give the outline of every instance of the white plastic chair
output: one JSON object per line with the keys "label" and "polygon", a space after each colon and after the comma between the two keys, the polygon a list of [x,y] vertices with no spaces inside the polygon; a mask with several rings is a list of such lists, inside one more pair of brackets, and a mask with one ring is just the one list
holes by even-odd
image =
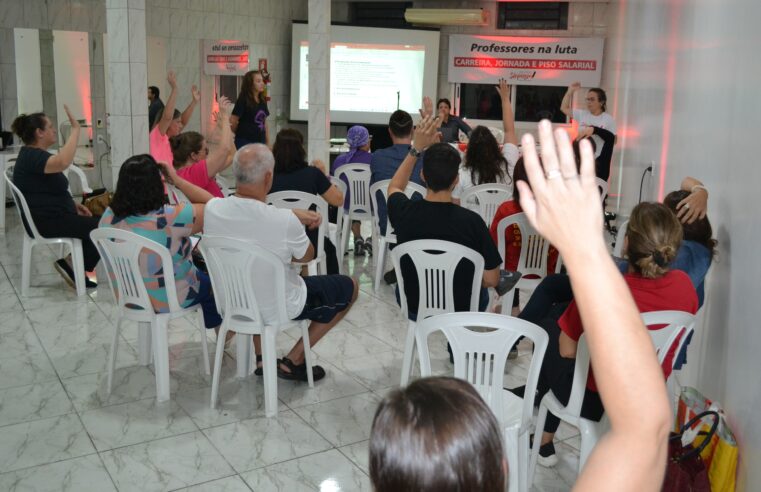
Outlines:
{"label": "white plastic chair", "polygon": [[391,255],[398,282],[401,310],[404,318],[408,320],[408,324],[400,386],[406,386],[410,378],[414,355],[416,322],[409,320],[409,312],[401,266],[401,259],[406,256],[412,261],[418,278],[419,299],[417,313],[417,320],[422,320],[434,315],[455,312],[454,299],[454,275],[456,267],[463,261],[468,261],[474,265],[474,275],[470,286],[471,292],[469,311],[477,313],[484,265],[484,258],[477,252],[460,244],[439,240],[415,240],[396,246]]}
{"label": "white plastic chair", "polygon": [[[119,309],[119,318],[116,325],[109,355],[107,388],[110,395],[121,326],[124,319],[138,322],[139,331],[139,347],[141,363],[147,365],[150,361],[150,355],[153,354],[157,401],[170,400],[169,351],[167,332],[169,321],[195,313],[200,317],[200,304],[185,308],[181,307],[178,300],[174,275],[174,267],[170,251],[163,245],[132,232],[109,227],[104,227],[92,231],[90,235],[100,254],[107,271],[112,292]],[[140,256],[144,253],[152,253],[160,256],[169,311],[165,313],[155,313],[139,266]],[[203,323],[199,323],[205,373],[209,376],[210,372],[206,330]]]}
{"label": "white plastic chair", "polygon": [[6,182],[9,187],[22,223],[23,240],[22,251],[22,296],[29,296],[32,254],[34,246],[45,244],[67,246],[71,253],[77,295],[82,296],[86,294],[83,250],[81,240],[76,238],[45,238],[40,234],[35,225],[24,195],[13,183],[11,178],[14,165],[6,168],[4,176]]}
{"label": "white plastic chair", "polygon": [[[89,185],[86,175],[82,169],[72,163],[67,169],[63,171],[64,175],[69,179],[69,175],[73,172],[78,178],[80,182],[80,187],[83,194],[89,194],[93,192],[92,188]],[[71,189],[69,186],[69,191],[71,194]]]}
{"label": "white plastic chair", "polygon": [[483,184],[468,188],[462,194],[460,198],[461,205],[478,213],[486,223],[487,228],[491,227],[492,222],[497,210],[501,204],[512,198],[513,192],[507,185],[501,184]]}
{"label": "white plastic chair", "polygon": [[491,126],[487,127],[493,135],[497,141],[498,144],[503,144],[504,142],[504,130],[496,127],[492,127]]}
{"label": "white plastic chair", "polygon": [[[379,181],[370,186],[370,195],[373,213],[373,235],[378,238],[378,246],[376,252],[377,256],[374,280],[374,289],[377,293],[380,287],[380,281],[384,272],[387,253],[391,244],[396,244],[397,240],[390,222],[386,216],[386,235],[381,235],[380,220],[378,216],[378,193],[381,193],[383,199],[387,204],[388,194],[388,186],[391,180],[385,180]],[[409,182],[404,191],[405,195],[411,199],[414,194],[417,193],[424,197],[426,194],[426,189],[417,183]]]}
{"label": "white plastic chair", "polygon": [[[15,164],[19,154],[4,155],[0,154],[0,160],[3,164],[1,171],[2,171],[4,176],[6,169]],[[5,208],[7,188],[5,180],[3,180],[0,186],[0,203]],[[6,211],[4,208],[0,213],[0,230],[4,233],[5,231],[6,215]]]}
{"label": "white plastic chair", "polygon": [[[198,246],[206,260],[218,309],[223,319],[217,343],[211,395],[211,409],[215,408],[217,402],[220,372],[227,331],[236,331],[238,376],[245,377],[254,369],[252,354],[253,348],[251,335],[261,335],[263,371],[265,394],[265,412],[269,418],[277,413],[276,350],[275,340],[278,332],[293,327],[300,328],[304,346],[309,388],[314,386],[312,367],[313,363],[308,330],[309,320],[294,321],[288,318],[285,304],[286,294],[285,282],[286,268],[281,259],[274,254],[258,246],[232,238],[209,236],[204,236]],[[275,321],[264,321],[256,292],[264,288],[275,293],[277,317]]]}
{"label": "white plastic chair", "polygon": [[[517,289],[535,289],[547,274],[548,253],[550,244],[531,226],[525,214],[521,212],[501,219],[497,226],[497,241],[498,251],[503,259],[502,269],[506,267],[506,253],[505,232],[509,226],[515,225],[519,228],[521,236],[521,250],[517,269],[523,275],[512,289],[502,297],[502,313],[507,314],[511,312],[515,293]],[[525,278],[531,276],[536,278]]]}
{"label": "white plastic chair", "polygon": [[623,221],[619,227],[616,235],[614,249],[613,247],[612,255],[621,258],[623,257],[624,239],[627,231],[629,220]]}
{"label": "white plastic chair", "polygon": [[165,185],[170,206],[185,202],[190,203],[190,199],[178,188],[170,183],[166,182]]}
{"label": "white plastic chair", "polygon": [[[578,472],[582,471],[586,461],[600,438],[610,428],[606,415],[598,423],[581,417],[581,409],[585,393],[590,363],[589,352],[583,333],[578,342],[573,381],[568,402],[564,407],[550,390],[542,399],[536,423],[537,435],[543,430],[548,411],[560,419],[578,428],[581,436],[581,442]],[[648,330],[656,350],[659,363],[662,364],[671,347],[676,344],[675,359],[680,345],[684,342],[686,335],[694,324],[694,316],[686,312],[674,311],[656,311],[641,314],[645,326],[668,325],[657,330]],[[529,471],[529,489],[533,481],[541,440],[536,437],[532,450]]]}
{"label": "white plastic chair", "polygon": [[520,484],[526,484],[529,462],[529,438],[533,413],[533,399],[520,397],[503,388],[503,378],[507,358],[512,346],[522,337],[528,337],[534,345],[526,383],[526,395],[534,395],[548,341],[548,335],[543,329],[530,322],[516,318],[497,314],[468,312],[437,315],[422,321],[416,327],[415,336],[422,377],[431,376],[430,358],[428,348],[428,338],[433,332],[442,331],[451,347],[454,360],[454,376],[467,381],[473,385],[494,413],[504,430],[510,474],[510,491],[528,490]]}
{"label": "white plastic chair", "polygon": [[298,209],[309,210],[315,206],[317,213],[321,214],[322,219],[317,231],[318,241],[314,259],[307,263],[308,275],[327,274],[327,262],[324,247],[325,236],[328,228],[328,203],[320,196],[298,191],[282,191],[268,194],[267,197],[267,203],[283,209]]}
{"label": "white plastic chair", "polygon": [[[372,221],[371,205],[369,192],[371,173],[369,164],[353,163],[348,163],[337,168],[334,173],[335,177],[339,179],[344,175],[348,182],[348,191],[350,196],[348,212],[344,218],[343,225],[342,238],[344,242],[342,250],[344,252],[348,250],[349,233],[352,221],[356,220],[363,221]],[[374,251],[378,249],[374,239]]]}
{"label": "white plastic chair", "polygon": [[[344,245],[343,236],[343,223],[346,219],[344,210],[343,206],[337,207],[336,222],[335,224],[330,223],[328,226],[328,230],[329,236],[336,248],[337,256],[339,267],[339,272],[343,272]],[[339,189],[345,198],[348,188],[347,184],[342,180],[333,176],[329,176],[331,183]]]}
{"label": "white plastic chair", "polygon": [[227,197],[231,195],[236,191],[232,188],[228,179],[218,174],[215,176],[215,180],[221,191],[223,195],[223,197]]}
{"label": "white plastic chair", "polygon": [[598,189],[600,191],[601,201],[604,201],[608,194],[609,188],[609,183],[606,181],[600,178],[595,178]]}

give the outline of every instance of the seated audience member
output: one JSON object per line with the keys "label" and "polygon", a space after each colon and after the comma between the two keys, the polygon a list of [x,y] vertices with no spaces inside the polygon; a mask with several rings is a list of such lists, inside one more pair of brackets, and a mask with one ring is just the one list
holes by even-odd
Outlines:
{"label": "seated audience member", "polygon": [[[274,176],[270,193],[282,191],[298,191],[321,196],[330,205],[334,207],[342,207],[344,200],[342,192],[334,185],[330,181],[326,175],[327,170],[322,162],[318,160],[314,161],[312,167],[307,163],[302,134],[296,129],[283,129],[277,134],[272,151],[275,159]],[[327,273],[332,274],[337,274],[339,270],[336,246],[325,236],[324,247],[327,263]],[[317,229],[306,231],[312,245],[316,248],[318,242]]]}
{"label": "seated audience member", "polygon": [[[425,117],[415,130],[413,146],[392,179],[389,185],[388,211],[390,220],[397,237],[397,244],[402,244],[413,240],[430,239],[444,240],[463,245],[481,254],[485,260],[479,309],[484,310],[488,304],[488,287],[496,287],[499,281],[499,267],[502,261],[483,221],[478,214],[452,203],[451,193],[457,183],[460,160],[459,152],[447,144],[437,142],[436,126],[438,122],[435,118]],[[454,278],[454,293],[455,311],[470,311],[470,288],[472,284],[473,266],[462,264]],[[401,263],[410,320],[416,319],[418,307],[418,282],[414,267],[407,257]],[[426,184],[427,193],[423,200],[410,200],[403,192],[413,172],[418,156],[424,152],[425,158],[422,174]]]}
{"label": "seated audience member", "polygon": [[[629,220],[624,248],[628,261],[628,271],[623,277],[640,312],[671,310],[685,311],[694,314],[698,308],[697,296],[688,276],[682,271],[669,269],[669,265],[676,256],[682,237],[682,229],[675,215],[663,204],[643,202],[635,207]],[[576,300],[566,299],[557,299],[548,312],[539,312],[532,304],[546,301],[534,300],[533,295],[519,317],[540,325],[549,333],[549,343],[540,373],[535,402],[539,402],[546,392],[551,390],[562,404],[568,401],[572,385],[577,343],[584,329]],[[553,466],[558,462],[552,440],[560,419],[548,413],[541,442],[539,461],[543,466]],[[600,419],[604,411],[591,369],[586,393],[581,411],[582,417],[596,421]],[[670,354],[664,361],[664,371],[666,378],[670,374],[674,354]],[[562,275],[548,277],[543,283],[551,283]],[[594,363],[595,368],[605,367]],[[576,291],[574,299],[580,299]]]}
{"label": "seated audience member", "polygon": [[[338,156],[332,165],[330,174],[335,176],[336,170],[341,166],[347,164],[370,164],[373,156],[370,152],[370,136],[368,130],[363,126],[356,125],[349,128],[347,134],[347,143],[349,146],[349,152]],[[372,242],[369,237],[365,242],[361,235],[361,221],[352,221],[351,227],[354,238],[354,256],[361,256],[366,252],[372,256]],[[350,201],[350,190],[344,198],[344,210],[348,212]],[[349,187],[348,179],[344,176],[340,178],[347,184],[347,191]]]}
{"label": "seated audience member", "polygon": [[195,185],[204,189],[216,197],[223,197],[223,193],[215,180],[216,175],[228,167],[232,162],[230,152],[233,147],[232,134],[229,123],[229,118],[232,107],[230,101],[223,97],[219,101],[220,109],[219,118],[221,122],[221,130],[220,141],[213,151],[210,151],[205,138],[199,132],[187,132],[174,136],[170,140],[173,156],[173,163],[178,175]]}
{"label": "seated audience member", "polygon": [[[437,107],[436,114],[439,118],[439,126],[438,130],[441,135],[441,141],[447,143],[459,142],[459,133],[461,129],[469,138],[473,129],[462,119],[451,114],[451,104],[448,98],[442,98],[437,101]],[[426,96],[423,100],[423,108],[421,111],[421,116],[434,116],[433,111],[432,100]]]}
{"label": "seated audience member", "polygon": [[[315,228],[320,224],[321,216],[313,211],[280,209],[265,203],[272,186],[276,161],[271,151],[264,144],[248,144],[235,153],[233,168],[237,183],[236,195],[212,200],[206,205],[205,228],[206,234],[233,238],[249,242],[264,248],[277,255],[286,266],[286,289],[287,315],[293,319],[311,319],[309,330],[310,342],[313,346],[346,315],[358,294],[358,284],[350,277],[342,275],[321,275],[300,277],[297,272],[288,266],[293,262],[307,262],[314,258],[315,250],[304,230],[304,226]],[[302,341],[298,340],[287,355],[278,361],[278,376],[285,379],[307,381],[305,358]],[[264,278],[262,307],[274,306],[274,302],[265,301],[272,285]],[[325,377],[325,370],[319,366],[313,366],[314,381]],[[258,336],[254,338],[258,365],[262,362]],[[273,312],[263,312],[265,319],[277,315]]]}
{"label": "seated audience member", "polygon": [[[50,238],[63,237],[80,239],[82,243],[85,271],[93,271],[99,260],[99,253],[90,238],[90,232],[97,227],[99,218],[94,216],[86,207],[74,201],[68,189],[69,183],[64,171],[72,165],[80,132],[80,125],[71,113],[68,107],[63,105],[72,128],[69,137],[56,155],[49,153],[48,148],[57,143],[57,132],[50,119],[43,113],[23,114],[18,116],[12,124],[12,129],[21,139],[24,144],[20,150],[13,171],[12,181],[26,199],[34,224],[41,235]],[[56,261],[54,266],[69,286],[75,287],[75,277],[70,256]],[[87,288],[96,288],[97,284],[86,277],[85,282]]]}
{"label": "seated audience member", "polygon": [[472,385],[463,380],[446,377],[433,377],[415,380],[405,388],[393,390],[379,404],[373,421],[369,447],[370,457],[369,464],[371,481],[376,492],[416,491],[425,492],[458,491],[476,491],[493,492],[504,491],[506,486],[507,465],[501,439],[502,431],[493,413]]}
{"label": "seated audience member", "polygon": [[170,95],[164,107],[159,110],[151,128],[149,135],[150,153],[157,162],[173,163],[173,157],[169,139],[179,134],[190,119],[195,107],[200,100],[200,93],[194,84],[191,89],[192,99],[185,111],[181,113],[176,109],[177,87],[176,74],[171,70],[166,77],[171,89]]}
{"label": "seated audience member", "polygon": [[464,191],[474,186],[484,184],[504,184],[513,187],[512,177],[514,168],[519,157],[514,121],[514,117],[509,98],[510,88],[504,79],[500,79],[500,84],[497,88],[502,102],[504,138],[504,144],[501,150],[494,135],[487,127],[477,126],[471,133],[463,163],[459,171],[459,181],[453,192],[453,198],[458,200]]}
{"label": "seated audience member", "polygon": [[[521,204],[532,226],[561,251],[578,299],[578,305],[594,367],[600,369],[596,379],[600,396],[609,416],[611,428],[591,453],[573,490],[660,490],[663,481],[672,416],[662,371],[630,291],[611,260],[601,234],[603,218],[599,194],[594,177],[594,158],[589,144],[582,144],[582,176],[577,175],[569,139],[564,130],[558,130],[553,138],[550,122],[542,121],[538,127],[545,169],[539,162],[533,137],[523,136],[524,155],[531,189],[524,180],[516,183],[521,192]],[[501,467],[493,439],[497,433],[482,407],[467,413],[481,415],[480,419],[461,419],[466,397],[456,398],[439,384],[434,390],[428,380],[418,380],[401,391],[389,393],[376,413],[370,440],[370,476],[375,490],[379,492],[402,490],[504,490],[504,478],[485,480],[486,476],[493,477]],[[642,408],[647,409],[647,418],[642,418]],[[475,477],[468,473],[471,469],[478,470]],[[433,412],[446,407],[444,414]],[[471,408],[479,406],[470,399]],[[460,420],[470,424],[461,427]],[[437,403],[446,396],[447,402]],[[578,237],[588,238],[580,243]]]}
{"label": "seated audience member", "polygon": [[[130,157],[120,168],[116,191],[110,206],[102,216],[99,227],[110,227],[132,232],[158,243],[168,249],[172,257],[177,297],[181,308],[201,304],[206,328],[218,329],[221,324],[221,318],[217,311],[208,275],[195,267],[192,261],[190,236],[201,232],[203,228],[204,203],[211,199],[212,195],[177,175],[170,163],[157,163],[151,155],[145,154]],[[169,311],[166,299],[164,276],[160,259],[155,253],[143,252],[140,258],[142,276],[155,311],[160,313]],[[161,173],[169,181],[182,191],[192,203],[183,202],[176,205],[167,204]]]}

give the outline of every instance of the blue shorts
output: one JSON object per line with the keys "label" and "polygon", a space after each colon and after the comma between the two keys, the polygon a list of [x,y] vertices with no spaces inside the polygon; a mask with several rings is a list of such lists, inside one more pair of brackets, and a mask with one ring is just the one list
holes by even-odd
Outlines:
{"label": "blue shorts", "polygon": [[294,319],[299,320],[307,319],[322,323],[330,323],[337,314],[345,310],[351,304],[354,293],[354,283],[351,277],[343,275],[319,275],[302,277],[307,287],[307,297],[303,311]]}

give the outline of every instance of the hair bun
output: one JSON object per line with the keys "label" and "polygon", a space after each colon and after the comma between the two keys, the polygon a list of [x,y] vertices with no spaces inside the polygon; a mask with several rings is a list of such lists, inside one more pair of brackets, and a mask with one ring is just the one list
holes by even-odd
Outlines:
{"label": "hair bun", "polygon": [[662,268],[667,267],[668,263],[664,255],[661,251],[656,250],[652,254],[653,259],[656,264],[657,265]]}

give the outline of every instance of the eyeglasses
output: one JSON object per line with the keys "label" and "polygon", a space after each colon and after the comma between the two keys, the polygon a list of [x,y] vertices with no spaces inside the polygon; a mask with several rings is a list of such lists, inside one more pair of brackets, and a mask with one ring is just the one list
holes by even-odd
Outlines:
{"label": "eyeglasses", "polygon": [[595,102],[598,100],[595,98],[589,98],[589,97],[585,99],[587,103],[588,102]]}

